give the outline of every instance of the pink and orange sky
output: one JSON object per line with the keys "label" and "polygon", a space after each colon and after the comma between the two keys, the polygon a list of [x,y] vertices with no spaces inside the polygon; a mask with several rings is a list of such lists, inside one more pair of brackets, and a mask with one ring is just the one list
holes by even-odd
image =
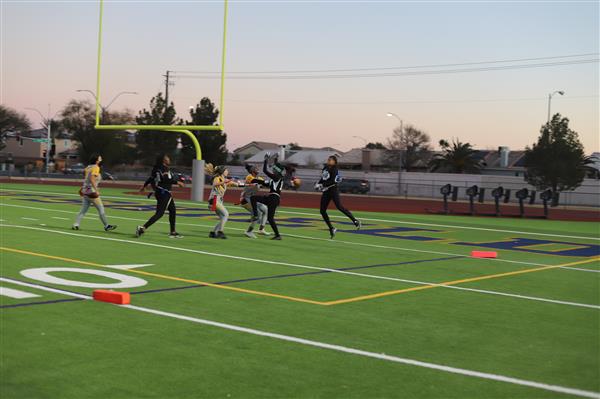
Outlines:
{"label": "pink and orange sky", "polygon": [[[553,98],[553,110],[570,118],[572,128],[578,132],[588,152],[599,151],[599,2],[376,2],[231,2],[230,6],[227,70],[231,72],[226,84],[224,116],[230,150],[253,140],[283,143],[298,142],[307,146],[330,146],[345,150],[364,145],[359,136],[371,141],[385,141],[399,121],[385,116],[389,111],[430,134],[435,144],[439,139],[456,137],[482,148],[496,148],[502,144],[518,150],[534,142],[547,116],[547,94],[560,89],[567,93]],[[98,6],[97,1],[1,1],[1,103],[25,112],[37,126],[40,116],[24,109],[32,106],[46,113],[50,103],[53,114],[72,98],[93,98],[77,89],[95,89]],[[110,108],[140,110],[164,86],[162,76],[166,70],[220,71],[222,2],[142,2],[107,1],[105,6],[102,102],[106,104],[119,91],[135,91],[140,94],[120,97]],[[548,67],[397,76],[306,79],[234,79],[238,72],[291,71],[403,67],[561,56],[587,54],[583,56],[527,62],[532,63],[581,60],[597,60],[593,62]],[[187,117],[187,109],[205,95],[219,103],[218,80],[178,78],[170,93],[180,116]],[[374,72],[439,70],[432,67]],[[523,63],[510,62],[484,65],[501,66]]]}

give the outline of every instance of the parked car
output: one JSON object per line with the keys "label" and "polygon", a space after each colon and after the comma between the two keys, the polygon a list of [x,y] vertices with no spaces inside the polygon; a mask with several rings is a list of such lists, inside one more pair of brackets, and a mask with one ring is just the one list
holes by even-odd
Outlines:
{"label": "parked car", "polygon": [[65,168],[63,172],[65,173],[63,174],[78,175],[83,175],[86,166],[81,163],[77,163],[68,168]]}
{"label": "parked car", "polygon": [[102,177],[104,180],[111,181],[115,181],[116,179],[116,177],[110,173],[106,171],[103,171],[102,173]]}
{"label": "parked car", "polygon": [[344,178],[338,185],[340,192],[344,193],[367,194],[370,190],[370,184],[368,180],[362,179],[352,179]]}

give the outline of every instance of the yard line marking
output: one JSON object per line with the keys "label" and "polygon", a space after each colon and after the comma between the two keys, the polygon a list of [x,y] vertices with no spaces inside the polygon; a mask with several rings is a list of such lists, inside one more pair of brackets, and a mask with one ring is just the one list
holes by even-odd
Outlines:
{"label": "yard line marking", "polygon": [[600,258],[595,258],[558,265],[547,266],[501,273],[456,280],[433,284],[390,291],[361,296],[333,301],[326,302],[331,305],[335,305],[360,301],[377,298],[409,292],[449,286],[459,284],[504,277],[553,269],[563,267],[588,263],[600,261]]}
{"label": "yard line marking", "polygon": [[[438,224],[434,223],[412,222],[396,220],[391,220],[372,218],[360,218],[361,220],[391,223],[402,224],[417,225],[435,227],[456,228],[461,229],[485,231],[509,233],[514,234],[520,234],[540,236],[545,236],[565,238],[571,238],[587,240],[593,240],[600,241],[600,237],[591,237],[581,236],[563,235],[547,233],[538,233],[532,232],[497,229],[477,227],[454,225]],[[317,219],[320,215],[294,211],[278,211],[281,213],[295,214],[315,217]],[[330,215],[330,218],[345,219],[345,216]]]}
{"label": "yard line marking", "polygon": [[[316,270],[325,270],[330,272],[362,277],[376,279],[402,282],[423,285],[431,285],[431,283],[415,280],[397,278],[368,274],[340,270],[285,262],[268,260],[232,255],[221,253],[217,253],[181,247],[177,247],[161,244],[152,243],[136,240],[137,241],[90,235],[77,234],[69,232],[46,229],[28,226],[0,224],[0,226],[42,231],[47,232],[78,237],[112,241],[161,248],[201,254],[205,255],[245,261],[293,267]],[[542,267],[548,267],[546,264]]]}
{"label": "yard line marking", "polygon": [[[182,278],[132,269],[125,269],[129,272],[142,275],[150,276],[167,280],[184,282],[232,291],[263,296],[271,297],[293,301],[307,303],[324,306],[325,302],[316,301],[308,299],[289,296],[231,286],[222,285],[196,280]],[[111,267],[102,264],[46,254],[5,247],[0,247],[0,250],[33,256],[41,257],[56,260],[96,267]]]}
{"label": "yard line marking", "polygon": [[[237,257],[232,255],[218,254],[186,248],[174,247],[158,244],[148,243],[137,241],[124,240],[106,237],[85,235],[39,228],[29,226],[11,225],[0,224],[0,227],[10,227],[34,230],[85,238],[93,238],[105,240],[129,243],[176,250],[187,252],[204,254],[244,260],[246,259],[251,261],[263,263],[285,265],[295,267],[329,271],[334,271],[338,273],[360,276],[371,278],[410,283],[427,286],[430,285],[440,286],[444,288],[457,289],[464,291],[470,291],[495,295],[509,296],[517,298],[575,306],[600,309],[600,306],[562,301],[545,298],[540,298],[514,294],[495,292],[493,291],[485,292],[481,290],[464,287],[458,287],[450,285],[442,285],[435,283],[373,275],[335,270],[337,269],[322,268],[311,266],[297,265],[286,263],[248,258]],[[332,305],[332,303],[323,302],[319,304],[328,306]],[[131,272],[140,272],[142,271],[131,270]],[[553,265],[556,267],[565,265]],[[223,285],[218,288],[224,288]]]}
{"label": "yard line marking", "polygon": [[458,290],[467,291],[486,294],[502,296],[535,301],[543,302],[579,307],[594,309],[600,310],[600,305],[596,305],[566,301],[538,297],[495,291],[479,289],[465,287],[459,286],[444,286],[444,288],[448,288]]}
{"label": "yard line marking", "polygon": [[71,219],[60,217],[53,216],[50,218],[54,219],[63,220],[69,220]]}
{"label": "yard line marking", "polygon": [[9,305],[2,305],[1,304],[0,309],[11,308],[33,306],[51,304],[68,302],[72,302],[84,300],[85,299],[79,298],[69,298],[67,299],[63,299],[34,302],[20,303]]}
{"label": "yard line marking", "polygon": [[39,219],[26,217],[21,217],[21,219],[32,221],[39,221]]}
{"label": "yard line marking", "polygon": [[574,270],[578,271],[591,272],[600,273],[600,270],[591,269],[581,268],[570,267],[566,266],[563,266],[560,268],[565,269]]}
{"label": "yard line marking", "polygon": [[[600,237],[593,237],[565,235],[546,233],[540,233],[488,228],[465,226],[417,222],[413,222],[398,220],[391,220],[372,218],[361,218],[361,220],[389,223],[416,225],[435,227],[455,228],[473,230],[499,232],[515,234],[521,234],[539,236],[543,236],[589,240],[600,241]],[[54,192],[50,192],[16,189],[3,189],[6,191],[12,191],[47,194],[74,196],[79,196],[78,194]],[[132,201],[137,200],[147,202],[156,202],[145,198],[130,197],[104,196],[102,198],[108,198]],[[278,210],[278,212],[283,213],[310,216],[320,219],[320,215],[304,212]],[[330,218],[345,219],[346,216],[330,215]],[[180,200],[180,202],[186,203],[197,204],[197,203],[185,200]]]}
{"label": "yard line marking", "polygon": [[28,283],[17,280],[9,279],[11,278],[0,277],[0,281],[3,282],[10,283],[22,286],[33,288],[40,290],[61,294],[74,297],[85,299],[91,299],[90,296],[73,292],[54,288],[49,287],[36,284]]}
{"label": "yard line marking", "polygon": [[[600,392],[590,391],[533,381],[512,377],[461,368],[379,353],[333,344],[261,330],[251,328],[173,313],[150,308],[132,305],[116,305],[108,304],[108,306],[119,307],[164,317],[185,321],[232,331],[294,343],[338,352],[412,366],[430,369],[448,373],[489,380],[554,392],[587,398],[600,399]],[[68,292],[4,278],[0,278],[0,281],[10,282],[18,285],[61,293],[68,296],[82,297],[86,299],[91,299],[91,297]]]}
{"label": "yard line marking", "polygon": [[140,267],[152,266],[155,264],[124,264],[120,265],[104,265],[104,267],[121,270],[128,270]]}
{"label": "yard line marking", "polygon": [[16,299],[25,299],[30,298],[39,297],[39,295],[19,290],[13,289],[6,287],[0,286],[0,296],[5,296]]}
{"label": "yard line marking", "polygon": [[[342,244],[356,246],[362,246],[374,248],[396,250],[396,251],[421,253],[452,256],[463,257],[468,259],[472,259],[470,255],[460,254],[448,252],[414,249],[415,248],[398,247],[375,244],[357,242],[340,240],[338,239],[334,240],[323,238],[300,235],[286,233],[285,236],[310,240],[315,240],[327,242],[333,244]],[[4,206],[29,209],[45,211],[59,212],[73,214],[77,214],[78,212],[69,211],[46,208],[0,203],[0,206]],[[546,264],[531,262],[520,261],[497,258],[485,258],[486,261],[500,262],[523,265],[534,266],[546,266]],[[181,226],[204,227],[213,230],[214,226],[192,223],[177,223]],[[111,215],[111,218],[142,222],[146,222],[146,219],[141,219],[118,216]],[[228,229],[239,231],[246,231],[246,229],[232,227],[228,227]],[[97,219],[93,216],[86,216],[85,219]],[[157,224],[167,224],[170,222],[158,221]]]}

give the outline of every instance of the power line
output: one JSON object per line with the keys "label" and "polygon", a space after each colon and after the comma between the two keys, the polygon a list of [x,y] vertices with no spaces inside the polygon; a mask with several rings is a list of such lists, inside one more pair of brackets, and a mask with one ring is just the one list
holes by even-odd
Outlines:
{"label": "power line", "polygon": [[[227,79],[234,80],[301,80],[324,79],[372,78],[408,76],[449,74],[508,70],[537,68],[586,64],[600,62],[599,58],[581,60],[552,62],[528,64],[521,64],[497,66],[468,68],[432,70],[414,71],[400,72],[389,72],[361,74],[343,74],[299,75],[268,75],[242,76],[228,76]],[[210,80],[221,78],[217,76],[207,76],[188,74],[173,75],[174,78],[198,79]]]}
{"label": "power line", "polygon": [[[541,101],[547,101],[547,96],[542,97],[518,98],[492,99],[475,99],[453,100],[400,100],[378,101],[357,102],[341,101],[321,101],[299,100],[262,100],[250,99],[246,100],[242,99],[234,99],[228,100],[229,102],[240,103],[279,104],[287,104],[332,105],[373,105],[396,104],[434,104],[438,103],[442,104],[453,103],[476,103],[499,102]],[[583,96],[571,96],[562,98],[561,100],[566,100],[590,98],[598,98],[598,95],[587,95]]]}
{"label": "power line", "polygon": [[[482,61],[456,63],[438,64],[413,65],[409,66],[381,67],[372,67],[341,69],[300,70],[282,70],[260,71],[231,71],[227,74],[273,74],[328,73],[351,72],[382,71],[388,70],[407,69],[437,68],[463,66],[491,64],[537,61],[545,60],[571,58],[577,58],[600,55],[600,53],[583,53],[577,54],[541,57]],[[199,71],[171,71],[175,74],[189,75],[196,74],[203,74],[207,75],[214,74],[221,74],[221,72]]]}

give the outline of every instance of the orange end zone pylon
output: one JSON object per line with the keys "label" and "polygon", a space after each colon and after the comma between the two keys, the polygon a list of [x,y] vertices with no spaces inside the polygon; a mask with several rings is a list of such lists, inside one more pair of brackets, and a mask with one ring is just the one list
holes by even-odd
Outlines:
{"label": "orange end zone pylon", "polygon": [[497,258],[497,252],[493,251],[472,251],[470,255],[474,258]]}
{"label": "orange end zone pylon", "polygon": [[121,292],[105,290],[93,290],[93,298],[94,300],[122,305],[126,304],[130,304],[130,294],[126,292]]}

